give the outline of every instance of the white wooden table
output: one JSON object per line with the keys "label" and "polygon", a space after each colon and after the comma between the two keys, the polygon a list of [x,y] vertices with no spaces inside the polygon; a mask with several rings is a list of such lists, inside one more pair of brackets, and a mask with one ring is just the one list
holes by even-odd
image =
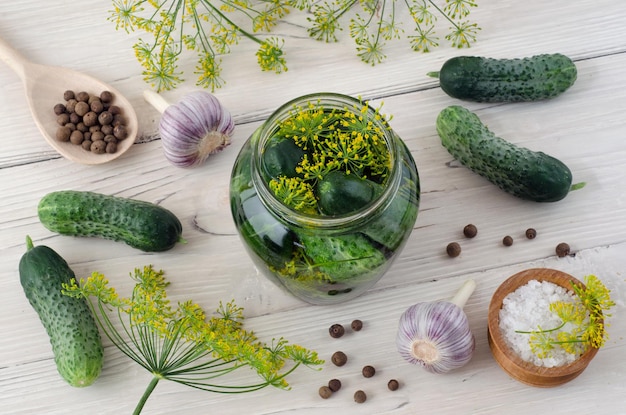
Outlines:
{"label": "white wooden table", "polygon": [[[0,414],[129,414],[152,377],[105,340],[105,367],[99,380],[89,388],[73,389],[56,373],[48,338],[19,285],[18,262],[25,249],[25,235],[60,252],[80,277],[100,270],[122,291],[132,286],[128,274],[136,267],[151,264],[166,271],[173,300],[193,299],[210,312],[222,300],[233,299],[246,310],[246,325],[266,341],[278,335],[317,351],[327,362],[321,371],[300,368],[288,378],[292,391],[269,388],[250,394],[219,396],[161,381],[143,411],[147,414],[391,414],[431,414],[626,413],[625,304],[626,228],[626,4],[616,0],[480,1],[471,17],[482,27],[477,44],[469,50],[456,50],[444,44],[428,54],[412,53],[405,39],[389,44],[386,63],[373,67],[360,63],[345,30],[338,44],[323,44],[307,38],[302,15],[293,14],[274,31],[285,39],[289,71],[279,75],[258,70],[252,42],[242,41],[223,61],[227,84],[215,93],[238,121],[232,146],[195,170],[178,169],[165,161],[157,133],[158,113],[142,100],[142,91],[147,88],[131,49],[139,34],[118,32],[107,19],[110,0],[59,1],[26,0],[0,3],[0,36],[33,61],[79,69],[112,84],[133,102],[140,117],[140,137],[128,153],[110,164],[86,167],[60,158],[43,140],[30,117],[19,78],[5,64],[0,67]],[[313,307],[284,293],[256,271],[235,231],[228,204],[229,172],[240,146],[274,109],[293,97],[319,91],[340,92],[384,103],[384,112],[393,115],[392,127],[405,140],[418,165],[422,189],[420,213],[406,248],[385,277],[364,296],[340,306]],[[451,158],[440,144],[434,126],[436,116],[445,106],[460,103],[444,94],[426,73],[438,69],[446,59],[461,54],[501,57],[520,57],[555,51],[574,58],[579,72],[577,83],[562,96],[546,102],[500,105],[461,103],[477,113],[499,135],[519,145],[557,156],[572,169],[575,182],[585,181],[587,186],[555,204],[540,204],[518,200],[465,169],[450,167]],[[493,360],[486,340],[487,308],[493,291],[508,275],[532,267],[555,267],[579,278],[596,273],[611,290],[617,304],[610,319],[609,340],[582,376],[565,385],[549,389],[530,388],[508,377]],[[187,243],[165,253],[147,254],[111,241],[60,236],[47,231],[38,221],[36,210],[39,199],[48,192],[63,189],[88,190],[160,203],[181,218]],[[478,345],[471,363],[447,375],[432,375],[401,360],[394,343],[399,315],[414,302],[449,298],[469,276],[479,285],[465,307]],[[364,330],[335,340],[326,331],[332,323],[349,324],[355,317],[364,321]],[[342,379],[343,389],[327,401],[318,397],[318,388],[334,377]],[[164,95],[171,103],[196,88],[192,75],[187,82]],[[332,352],[343,349],[352,360],[339,369],[329,363]],[[446,243],[457,240],[463,245],[462,256],[452,260],[445,255]],[[560,242],[568,242],[576,255],[557,259],[553,248]],[[464,240],[460,230],[468,223],[476,224],[480,233],[472,240]],[[357,388],[368,392],[368,402],[356,405],[351,396]],[[366,363],[377,367],[376,377],[366,380],[359,372]],[[390,378],[400,379],[401,389],[391,393],[385,386]],[[523,235],[528,227],[537,228],[538,237],[530,242]],[[506,248],[500,242],[506,234],[516,238],[513,246]]]}

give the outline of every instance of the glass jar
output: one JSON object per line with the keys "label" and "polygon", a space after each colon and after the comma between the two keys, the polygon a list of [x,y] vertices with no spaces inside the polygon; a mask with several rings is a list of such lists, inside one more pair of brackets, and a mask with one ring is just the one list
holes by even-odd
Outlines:
{"label": "glass jar", "polygon": [[233,166],[230,184],[230,205],[235,224],[247,250],[263,274],[301,300],[314,304],[336,304],[356,297],[372,287],[384,274],[401,251],[412,230],[417,217],[420,193],[418,173],[413,158],[403,141],[395,134],[379,111],[352,97],[331,93],[320,93],[299,97],[285,104],[273,113],[252,135],[243,146]]}

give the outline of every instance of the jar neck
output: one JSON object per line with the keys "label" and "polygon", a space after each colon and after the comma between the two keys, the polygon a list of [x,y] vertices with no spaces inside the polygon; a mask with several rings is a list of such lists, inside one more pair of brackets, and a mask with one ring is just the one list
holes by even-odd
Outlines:
{"label": "jar neck", "polygon": [[[399,141],[390,127],[373,108],[366,106],[367,110],[363,113],[358,110],[367,104],[349,96],[332,93],[320,93],[302,96],[285,104],[275,111],[255,133],[256,138],[252,147],[251,168],[253,184],[262,202],[269,211],[273,212],[283,220],[300,227],[333,230],[343,229],[354,226],[370,219],[378,211],[382,211],[389,204],[400,185],[402,174],[399,159]],[[269,187],[268,181],[263,174],[263,150],[282,122],[292,116],[292,109],[299,107],[307,108],[309,103],[327,109],[344,110],[352,110],[369,118],[382,132],[381,138],[384,142],[389,155],[390,165],[388,174],[383,184],[383,190],[379,196],[367,205],[348,214],[337,216],[330,216],[306,214],[295,210],[287,206],[277,198]]]}

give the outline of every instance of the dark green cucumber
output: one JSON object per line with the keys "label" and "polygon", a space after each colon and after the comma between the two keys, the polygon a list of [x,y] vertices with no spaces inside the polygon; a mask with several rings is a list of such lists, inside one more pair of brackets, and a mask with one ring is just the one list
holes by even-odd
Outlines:
{"label": "dark green cucumber", "polygon": [[297,176],[296,167],[302,160],[306,152],[301,148],[291,139],[279,138],[273,137],[263,151],[263,163],[266,173],[272,178],[278,178],[279,176],[292,177]]}
{"label": "dark green cucumber", "polygon": [[65,260],[51,248],[42,245],[34,247],[31,239],[27,236],[27,251],[22,257],[19,264],[20,281],[25,294],[31,305],[37,313],[50,339],[57,369],[62,378],[75,387],[82,387],[90,385],[99,377],[103,364],[103,348],[99,331],[86,299],[70,297],[62,294],[62,284],[71,282],[76,276]]}
{"label": "dark green cucumber", "polygon": [[571,170],[563,163],[557,159],[541,152],[534,152],[528,149],[519,147],[496,136],[487,128],[475,114],[460,106],[451,106],[441,111],[436,122],[437,131],[443,145],[454,158],[473,171],[483,176],[502,189],[520,198],[540,202],[553,202],[563,199],[569,192],[572,182]]}
{"label": "dark green cucumber", "polygon": [[556,97],[572,86],[577,78],[577,68],[571,59],[561,54],[543,54],[519,59],[498,59],[470,56],[461,56],[452,58],[446,61],[439,72],[430,72],[429,76],[438,77],[440,81],[440,87],[448,95],[455,98],[480,102],[507,102],[536,101]]}
{"label": "dark green cucumber", "polygon": [[386,260],[383,253],[374,247],[365,236],[359,234],[314,236],[303,232],[298,235],[304,252],[316,269],[328,275],[333,282],[344,281],[349,281],[355,278],[369,279],[377,272],[378,268],[384,264]]}
{"label": "dark green cucumber", "polygon": [[44,226],[51,231],[66,235],[90,237],[94,236],[117,241],[122,241],[135,248],[148,252],[156,252],[168,250],[174,247],[177,242],[184,242],[181,223],[173,213],[157,205],[148,202],[83,191],[59,191],[47,194],[40,200],[38,208],[39,219]]}
{"label": "dark green cucumber", "polygon": [[335,216],[347,214],[355,212],[371,203],[382,193],[382,186],[376,183],[366,179],[362,179],[353,174],[347,174],[341,171],[332,171],[317,183],[317,189],[318,205],[323,215]]}

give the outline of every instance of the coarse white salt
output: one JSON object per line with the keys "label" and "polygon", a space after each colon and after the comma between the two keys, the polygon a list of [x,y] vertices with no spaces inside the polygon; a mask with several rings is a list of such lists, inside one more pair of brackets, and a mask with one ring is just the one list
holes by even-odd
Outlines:
{"label": "coarse white salt", "polygon": [[[509,347],[525,361],[538,366],[549,367],[555,367],[565,365],[574,361],[578,356],[568,353],[559,347],[555,348],[549,353],[549,357],[541,358],[535,355],[531,350],[529,342],[529,334],[519,333],[515,331],[536,331],[540,326],[543,330],[555,328],[562,324],[561,319],[549,309],[551,303],[560,301],[565,302],[574,302],[578,300],[573,292],[551,282],[532,280],[525,285],[521,286],[506,296],[503,300],[503,304],[499,314],[499,326],[504,339]],[[567,326],[563,328],[567,330]]]}

